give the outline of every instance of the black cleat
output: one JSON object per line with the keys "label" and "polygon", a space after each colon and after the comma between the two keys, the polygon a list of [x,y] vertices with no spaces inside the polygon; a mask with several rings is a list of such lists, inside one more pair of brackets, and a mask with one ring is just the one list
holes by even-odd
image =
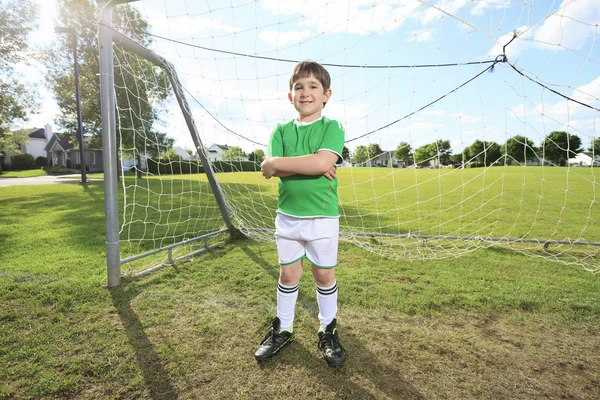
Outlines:
{"label": "black cleat", "polygon": [[265,336],[254,355],[257,361],[265,361],[270,359],[278,353],[283,348],[294,340],[294,333],[287,331],[280,331],[280,321],[278,317],[275,317],[271,322],[271,329]]}
{"label": "black cleat", "polygon": [[345,362],[346,358],[345,350],[343,348],[339,340],[336,328],[336,319],[332,319],[334,320],[326,327],[325,331],[319,331],[318,335],[319,337],[319,341],[318,345],[328,365],[332,367],[340,366]]}

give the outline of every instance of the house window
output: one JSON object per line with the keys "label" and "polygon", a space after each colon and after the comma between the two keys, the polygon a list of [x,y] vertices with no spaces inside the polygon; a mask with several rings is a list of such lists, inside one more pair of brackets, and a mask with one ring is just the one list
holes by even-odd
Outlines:
{"label": "house window", "polygon": [[81,164],[80,155],[80,154],[78,151],[76,154],[76,164]]}
{"label": "house window", "polygon": [[94,152],[91,153],[92,164],[94,164],[95,166],[96,162],[96,153]]}

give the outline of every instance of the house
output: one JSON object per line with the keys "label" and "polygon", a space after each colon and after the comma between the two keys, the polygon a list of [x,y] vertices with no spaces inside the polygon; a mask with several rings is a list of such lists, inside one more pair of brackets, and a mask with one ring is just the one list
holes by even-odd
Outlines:
{"label": "house", "polygon": [[[222,161],[223,159],[221,155],[223,152],[230,149],[228,145],[226,143],[225,145],[213,144],[208,149],[208,159],[211,161]],[[240,157],[242,161],[248,161],[248,158],[246,154],[242,154]]]}
{"label": "house", "polygon": [[38,157],[47,157],[47,153],[44,149],[47,143],[47,138],[52,134],[52,130],[50,125],[46,124],[45,128],[38,128],[30,129],[29,138],[28,143],[21,145],[20,149],[23,153],[27,153],[33,156],[34,160]]}
{"label": "house", "polygon": [[208,148],[208,159],[211,161],[220,161],[222,160],[221,155],[222,151],[229,150],[229,148],[227,144],[224,145],[214,144]]}
{"label": "house", "polygon": [[[33,156],[34,160],[39,157],[47,157],[46,151],[44,150],[48,140],[47,138],[52,134],[52,127],[47,123],[44,128],[37,128],[29,129],[28,138],[27,143],[18,146],[18,149],[23,153],[29,154]],[[6,164],[10,165],[14,154],[10,152],[3,152],[4,157],[0,161],[3,162],[3,169]]]}
{"label": "house", "polygon": [[[45,147],[47,155],[48,161],[51,167],[69,167],[74,169],[81,164],[81,156],[79,146],[72,145],[70,135],[52,133]],[[90,172],[98,172],[103,171],[103,150],[99,148],[85,148],[86,164]]]}
{"label": "house", "polygon": [[381,167],[396,168],[403,168],[403,163],[394,156],[395,151],[391,151],[385,151],[377,156],[372,158],[365,163],[365,166]]}
{"label": "house", "polygon": [[568,163],[569,166],[589,167],[596,166],[600,166],[600,155],[595,155],[591,152],[583,152],[576,154],[574,158],[569,158]]}

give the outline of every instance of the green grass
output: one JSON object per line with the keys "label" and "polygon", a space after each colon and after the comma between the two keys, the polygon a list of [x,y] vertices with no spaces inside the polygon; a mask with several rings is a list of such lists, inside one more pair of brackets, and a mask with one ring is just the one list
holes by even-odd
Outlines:
{"label": "green grass", "polygon": [[33,177],[44,176],[48,174],[42,169],[32,169],[34,170],[14,171],[4,171],[0,177],[1,178],[20,178]]}
{"label": "green grass", "polygon": [[[337,277],[340,288],[339,332],[350,356],[345,366],[336,370],[329,369],[316,351],[317,309],[309,268],[302,279],[296,315],[297,340],[274,361],[262,366],[253,361],[253,352],[275,310],[275,290],[278,274],[275,245],[245,240],[224,243],[209,253],[186,261],[139,280],[125,278],[120,288],[108,290],[105,285],[103,182],[93,182],[86,186],[70,184],[0,188],[0,385],[0,398],[28,398],[219,399],[228,398],[467,399],[600,398],[598,338],[600,334],[599,277],[576,267],[527,256],[496,246],[444,260],[394,260],[377,257],[348,242],[341,245]],[[248,175],[226,174],[218,176],[228,194],[247,186],[267,193],[275,182],[263,181]],[[443,171],[419,171],[397,176],[395,188],[437,178]],[[552,197],[550,187],[561,187],[563,172],[530,183]],[[574,177],[568,186],[573,193],[582,193],[588,186]],[[597,216],[594,208],[588,237],[597,239]],[[511,174],[512,183],[504,192],[518,193],[521,182]],[[341,178],[359,180],[370,176],[357,170]],[[170,191],[181,190],[168,179],[161,184]],[[579,224],[575,214],[563,214],[565,222]],[[143,184],[157,189],[161,183],[157,178]],[[429,196],[438,190],[421,187],[423,196]],[[258,197],[244,205],[257,210]],[[360,211],[376,206],[365,201]]]}

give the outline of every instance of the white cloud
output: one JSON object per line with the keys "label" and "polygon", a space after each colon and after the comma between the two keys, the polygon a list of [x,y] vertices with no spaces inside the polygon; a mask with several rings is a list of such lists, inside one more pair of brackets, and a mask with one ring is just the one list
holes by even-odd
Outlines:
{"label": "white cloud", "polygon": [[512,0],[496,0],[495,2],[491,2],[486,0],[480,0],[471,10],[471,14],[475,16],[482,16],[488,8],[495,9],[499,9],[508,8],[514,4],[511,4]]}
{"label": "white cloud", "polygon": [[[540,103],[530,107],[520,104],[511,108],[511,117],[523,120],[533,120],[538,123],[544,122],[546,124],[558,124],[555,129],[561,127],[568,130],[572,128],[584,134],[588,134],[589,131],[594,129],[594,120],[597,124],[598,112],[592,109],[568,100],[562,100],[554,103]],[[600,108],[600,100],[597,94],[600,93],[600,75],[597,78],[586,84],[573,89],[573,94],[562,93],[576,100],[596,108]]]}
{"label": "white cloud", "polygon": [[536,29],[533,39],[539,41],[538,45],[547,46],[554,48],[559,44],[563,47],[574,49],[581,49],[596,33],[598,20],[600,19],[600,2],[597,0],[582,0],[576,1],[568,0],[564,0],[555,14],[549,16],[540,27]]}
{"label": "white cloud", "polygon": [[319,0],[286,1],[282,2],[278,0],[261,0],[262,7],[275,15],[291,15],[298,14],[303,16],[302,25],[313,27],[320,33],[336,33],[340,32],[361,34],[365,35],[374,32],[387,32],[395,30],[403,24],[412,12],[423,6],[416,0],[409,0],[400,2],[396,0],[386,0],[376,3],[371,0],[339,1],[327,3]]}
{"label": "white cloud", "polygon": [[216,33],[223,34],[230,34],[240,31],[239,27],[232,25],[225,21],[223,17],[205,17],[192,14],[188,14],[176,16],[169,16],[164,10],[153,7],[151,4],[145,4],[143,9],[144,15],[148,20],[151,25],[152,34],[168,37],[175,40],[179,40],[193,38],[209,38]]}
{"label": "white cloud", "polygon": [[419,114],[426,116],[442,116],[447,114],[445,110],[437,110],[431,109],[427,109],[423,111]]}
{"label": "white cloud", "polygon": [[419,43],[426,42],[432,39],[434,31],[432,30],[412,30],[409,37],[406,42],[414,42]]}
{"label": "white cloud", "polygon": [[271,31],[265,31],[261,32],[258,36],[261,40],[270,45],[276,47],[280,47],[284,46],[289,43],[296,42],[301,42],[305,39],[311,36],[311,32],[307,30],[301,31],[289,31],[285,32]]}

